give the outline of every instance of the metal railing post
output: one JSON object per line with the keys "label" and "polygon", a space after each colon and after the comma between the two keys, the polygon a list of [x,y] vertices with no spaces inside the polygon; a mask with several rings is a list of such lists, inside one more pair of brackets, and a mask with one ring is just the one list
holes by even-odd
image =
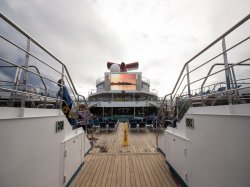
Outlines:
{"label": "metal railing post", "polygon": [[[62,65],[61,81],[60,90],[60,96],[62,100],[63,97],[63,93],[64,79],[64,65]],[[62,106],[63,101],[60,101],[60,109]]]}
{"label": "metal railing post", "polygon": [[231,68],[233,80],[233,84],[235,89],[237,89],[237,82],[235,74],[234,67],[232,66]]}
{"label": "metal railing post", "polygon": [[[225,39],[223,36],[222,41],[223,56],[225,68],[225,72],[226,80],[227,90],[230,90],[231,88],[230,82],[231,76],[230,68],[229,68],[227,55],[226,50],[226,44]],[[232,100],[231,93],[230,91],[227,95],[228,95],[228,103],[231,104],[232,104]]]}
{"label": "metal railing post", "polygon": [[[27,50],[25,60],[25,66],[26,70],[24,71],[23,82],[22,87],[22,91],[27,92],[28,90],[27,91],[28,87],[27,88],[28,80],[28,76],[29,72],[27,71],[29,68],[29,58],[30,44],[30,40],[31,42],[30,38],[28,38],[27,43]],[[24,93],[23,95],[22,93],[21,109],[21,117],[23,117],[24,113],[25,104],[26,98],[26,94]]]}
{"label": "metal railing post", "polygon": [[190,81],[189,70],[189,66],[187,63],[186,67],[187,75],[187,81],[188,93],[189,99],[191,96],[191,92],[190,89],[191,91],[190,86]]}

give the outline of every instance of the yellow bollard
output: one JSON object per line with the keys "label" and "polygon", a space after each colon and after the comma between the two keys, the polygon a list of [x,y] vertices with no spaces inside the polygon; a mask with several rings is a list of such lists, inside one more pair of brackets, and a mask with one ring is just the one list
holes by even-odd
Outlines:
{"label": "yellow bollard", "polygon": [[128,146],[128,125],[126,122],[123,127],[124,127],[124,137],[123,146]]}

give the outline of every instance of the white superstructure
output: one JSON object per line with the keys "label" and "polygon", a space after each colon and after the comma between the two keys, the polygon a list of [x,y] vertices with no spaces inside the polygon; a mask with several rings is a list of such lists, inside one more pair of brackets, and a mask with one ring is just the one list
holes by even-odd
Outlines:
{"label": "white superstructure", "polygon": [[[117,119],[121,121],[127,121],[132,118],[139,117],[145,118],[151,115],[156,115],[159,104],[160,103],[158,97],[156,90],[150,88],[150,80],[142,76],[142,72],[104,72],[104,78],[101,78],[96,81],[96,90],[92,89],[89,93],[88,100],[88,104],[92,113],[96,115],[100,119],[105,119],[109,118],[113,119]],[[138,62],[135,64],[139,65]]]}

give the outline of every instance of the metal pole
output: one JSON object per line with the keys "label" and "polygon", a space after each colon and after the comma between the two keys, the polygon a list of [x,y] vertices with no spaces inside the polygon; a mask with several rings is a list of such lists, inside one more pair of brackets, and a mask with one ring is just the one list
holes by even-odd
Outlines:
{"label": "metal pole", "polygon": [[[225,69],[226,82],[227,86],[227,90],[230,90],[231,88],[230,84],[231,74],[230,69],[228,63],[227,55],[226,50],[226,46],[225,39],[223,36],[222,40],[222,44],[223,54]],[[228,100],[229,104],[232,104],[232,99],[230,91],[229,94],[227,91],[228,96]]]}
{"label": "metal pole", "polygon": [[58,91],[58,96],[61,100],[58,102],[59,108],[63,108],[62,107],[63,100],[62,102],[63,94],[63,90],[64,80],[63,82],[64,74],[64,66],[62,65],[61,80],[61,85],[57,85],[60,87],[60,94]]}
{"label": "metal pole", "polygon": [[234,88],[238,89],[237,88],[237,82],[234,70],[234,69],[233,65],[231,68],[232,74],[233,80],[234,78],[233,84],[234,82]]}
{"label": "metal pole", "polygon": [[[18,90],[18,87],[20,78],[22,71],[23,70],[19,67],[17,67],[16,73],[14,81],[15,81],[15,88],[13,89]],[[10,106],[14,107],[12,106],[14,106],[14,102],[17,94],[16,92],[11,92],[11,96],[9,102],[10,100]]]}
{"label": "metal pole", "polygon": [[[26,70],[24,71],[23,82],[22,91],[23,91],[27,92],[28,90],[27,86],[28,82],[28,76],[29,72]],[[30,38],[28,38],[27,45],[27,49],[25,61],[25,68],[28,69],[29,67],[29,59],[30,43]],[[21,116],[25,115],[24,114],[24,111],[26,98],[26,94],[22,94],[21,109]]]}
{"label": "metal pole", "polygon": [[189,71],[189,67],[187,63],[186,67],[187,75],[187,81],[188,93],[189,99],[191,97],[190,84],[190,80]]}
{"label": "metal pole", "polygon": [[64,79],[63,81],[64,75],[64,65],[62,65],[62,69],[61,78],[62,82],[61,80],[61,88],[63,88],[64,84]]}
{"label": "metal pole", "polygon": [[238,89],[237,82],[234,70],[234,68],[232,65],[231,69],[234,81],[235,94],[237,99],[239,99],[238,96],[239,96]]}

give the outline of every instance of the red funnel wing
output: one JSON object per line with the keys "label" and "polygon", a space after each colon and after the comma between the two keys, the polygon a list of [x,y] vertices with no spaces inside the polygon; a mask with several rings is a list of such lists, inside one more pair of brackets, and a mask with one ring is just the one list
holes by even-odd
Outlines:
{"label": "red funnel wing", "polygon": [[[120,64],[118,64],[121,68],[121,72],[126,72],[131,70],[135,70],[138,69],[139,65],[139,63],[138,62],[135,62],[126,64],[124,65],[126,66],[122,68]],[[107,62],[107,68],[110,69],[110,68],[113,64],[117,64],[112,62]]]}
{"label": "red funnel wing", "polygon": [[132,62],[134,63],[130,63],[126,64],[126,67],[128,71],[133,70],[134,70],[138,69],[139,65],[139,63],[137,62]]}

